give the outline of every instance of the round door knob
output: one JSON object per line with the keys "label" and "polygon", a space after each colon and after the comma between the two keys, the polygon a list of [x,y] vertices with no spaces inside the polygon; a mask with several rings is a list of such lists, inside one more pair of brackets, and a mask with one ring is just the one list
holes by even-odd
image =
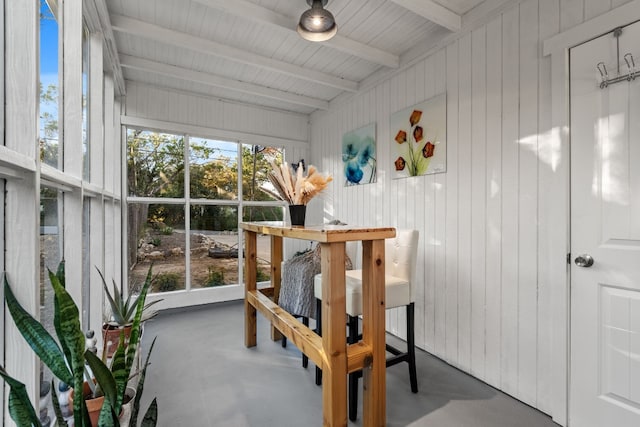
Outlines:
{"label": "round door knob", "polygon": [[577,266],[582,267],[590,267],[594,264],[594,260],[590,255],[586,254],[583,254],[576,257],[574,261]]}

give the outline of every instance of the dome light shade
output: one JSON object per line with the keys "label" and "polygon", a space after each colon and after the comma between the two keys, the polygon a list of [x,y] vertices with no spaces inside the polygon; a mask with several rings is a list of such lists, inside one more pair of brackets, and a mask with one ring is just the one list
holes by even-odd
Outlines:
{"label": "dome light shade", "polygon": [[319,42],[331,39],[337,33],[337,27],[334,16],[323,7],[327,4],[328,0],[307,0],[307,3],[312,7],[301,15],[297,30],[301,37],[307,40]]}

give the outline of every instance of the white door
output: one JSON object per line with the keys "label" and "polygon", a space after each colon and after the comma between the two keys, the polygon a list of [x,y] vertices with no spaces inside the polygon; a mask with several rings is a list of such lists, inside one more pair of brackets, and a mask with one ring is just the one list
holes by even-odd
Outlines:
{"label": "white door", "polygon": [[[634,81],[625,81],[600,88],[600,74],[596,67],[602,61],[605,65],[610,79],[618,76],[616,37],[611,33],[570,50],[571,148],[571,320],[570,403],[569,422],[571,426],[586,427],[597,426],[640,427],[640,76]],[[620,74],[629,72],[623,56],[630,52],[640,70],[640,22],[624,28],[619,38]],[[594,264],[588,267],[588,258],[580,255],[590,255]]]}

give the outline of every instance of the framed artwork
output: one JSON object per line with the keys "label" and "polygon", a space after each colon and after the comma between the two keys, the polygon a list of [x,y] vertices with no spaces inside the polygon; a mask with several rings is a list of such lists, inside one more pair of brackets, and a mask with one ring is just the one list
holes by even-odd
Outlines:
{"label": "framed artwork", "polygon": [[391,161],[393,161],[392,176],[395,179],[437,173],[446,171],[446,94],[441,94],[406,109],[397,112],[391,115],[390,120]]}
{"label": "framed artwork", "polygon": [[361,128],[345,133],[342,139],[342,156],[345,186],[350,186],[374,183],[376,182],[376,124],[372,123]]}

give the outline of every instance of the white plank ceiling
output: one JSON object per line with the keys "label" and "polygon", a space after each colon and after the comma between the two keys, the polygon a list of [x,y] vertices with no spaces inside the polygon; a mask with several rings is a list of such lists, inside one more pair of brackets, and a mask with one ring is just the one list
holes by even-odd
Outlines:
{"label": "white plank ceiling", "polygon": [[356,92],[363,81],[380,70],[399,68],[403,63],[403,57],[427,44],[431,45],[459,30],[464,16],[484,0],[329,0],[326,8],[335,15],[339,33],[328,42],[316,43],[303,40],[295,31],[300,14],[310,7],[302,0],[95,0],[106,7],[125,84],[131,81],[245,103],[307,114],[319,109],[327,109],[330,101],[344,92]]}

